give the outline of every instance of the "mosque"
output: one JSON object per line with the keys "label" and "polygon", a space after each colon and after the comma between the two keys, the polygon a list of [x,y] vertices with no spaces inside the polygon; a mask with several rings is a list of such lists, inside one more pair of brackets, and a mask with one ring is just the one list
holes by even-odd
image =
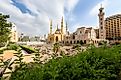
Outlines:
{"label": "mosque", "polygon": [[66,26],[66,33],[64,29],[65,29],[63,17],[62,17],[61,21],[61,25],[60,28],[61,26],[60,30],[57,24],[57,28],[54,33],[52,30],[52,26],[53,28],[52,21],[51,19],[50,24],[50,31],[48,35],[47,41],[49,42],[47,43],[51,43],[62,42],[64,39],[65,34],[66,36],[67,30],[67,23]]}

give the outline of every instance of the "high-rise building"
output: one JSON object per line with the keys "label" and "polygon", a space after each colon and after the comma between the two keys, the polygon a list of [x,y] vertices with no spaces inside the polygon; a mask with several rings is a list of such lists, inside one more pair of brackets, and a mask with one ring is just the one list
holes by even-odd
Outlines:
{"label": "high-rise building", "polygon": [[114,15],[106,18],[105,21],[106,35],[106,39],[111,40],[121,40],[121,14],[116,14],[118,15]]}

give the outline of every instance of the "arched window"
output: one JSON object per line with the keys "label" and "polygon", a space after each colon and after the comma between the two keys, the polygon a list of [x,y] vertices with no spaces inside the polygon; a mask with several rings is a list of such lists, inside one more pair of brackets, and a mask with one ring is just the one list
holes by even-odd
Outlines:
{"label": "arched window", "polygon": [[80,40],[80,44],[84,44],[82,40]]}
{"label": "arched window", "polygon": [[56,36],[56,42],[58,42],[58,36]]}
{"label": "arched window", "polygon": [[76,42],[77,41],[74,41],[74,45]]}
{"label": "arched window", "polygon": [[79,43],[78,39],[77,42],[78,43]]}
{"label": "arched window", "polygon": [[72,44],[72,41],[70,41],[70,44]]}
{"label": "arched window", "polygon": [[86,44],[86,40],[84,40],[84,44]]}
{"label": "arched window", "polygon": [[64,45],[64,40],[63,43]]}
{"label": "arched window", "polygon": [[67,43],[69,43],[68,40]]}
{"label": "arched window", "polygon": [[73,39],[75,39],[75,36],[73,34]]}

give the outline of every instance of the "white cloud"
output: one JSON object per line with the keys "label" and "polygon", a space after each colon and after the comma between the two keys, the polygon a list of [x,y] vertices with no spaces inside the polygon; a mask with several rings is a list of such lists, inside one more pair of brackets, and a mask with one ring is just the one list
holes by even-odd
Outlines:
{"label": "white cloud", "polygon": [[65,7],[68,11],[72,11],[77,3],[80,1],[78,0],[66,0],[65,3]]}
{"label": "white cloud", "polygon": [[90,15],[93,16],[97,16],[97,15],[99,11],[100,6],[102,3],[102,7],[103,6],[105,10],[104,9],[105,13],[105,19],[108,15],[109,16],[117,14],[121,14],[121,10],[120,6],[121,8],[120,2],[121,4],[121,0],[116,1],[114,0],[104,0],[100,2],[90,10]]}
{"label": "white cloud", "polygon": [[89,14],[93,16],[97,16],[97,15],[99,11],[99,7],[100,8],[102,4],[102,7],[105,7],[105,9],[108,4],[108,0],[104,0],[100,2],[95,6],[91,9]]}
{"label": "white cloud", "polygon": [[[13,2],[10,0],[0,0],[0,12],[2,12],[2,13],[10,15],[10,19],[9,19],[10,21],[15,23],[17,25],[18,29],[20,32],[24,32],[26,34],[33,35],[42,34],[40,35],[45,34],[47,34],[49,29],[49,20],[52,19],[53,19],[54,24],[54,28],[57,23],[60,24],[60,22],[62,15],[64,18],[64,8],[68,9],[68,11],[74,10],[73,9],[79,0],[40,0],[42,1],[38,0],[15,0],[18,2],[25,5],[32,13],[32,15],[28,13],[22,13],[19,8],[12,4]],[[66,2],[67,4],[65,7]]]}

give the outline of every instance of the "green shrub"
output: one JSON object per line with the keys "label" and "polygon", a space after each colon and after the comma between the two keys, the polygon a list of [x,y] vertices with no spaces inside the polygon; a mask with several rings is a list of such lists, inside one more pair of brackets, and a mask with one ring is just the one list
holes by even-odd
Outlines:
{"label": "green shrub", "polygon": [[10,80],[116,80],[120,71],[121,65],[121,45],[117,45],[119,46],[114,46],[111,48],[103,47],[98,48],[92,47],[90,48],[86,51],[76,55],[77,56],[73,56],[69,57],[65,56],[62,58],[53,59],[48,62],[49,63],[43,64],[29,64],[25,66],[27,67],[22,67],[18,70],[12,73]]}
{"label": "green shrub", "polygon": [[0,50],[0,54],[3,54],[3,50]]}
{"label": "green shrub", "polygon": [[7,50],[17,50],[19,47],[19,45],[15,44],[10,44],[7,46]]}
{"label": "green shrub", "polygon": [[31,54],[32,53],[36,53],[38,51],[28,46],[19,46],[28,53]]}

